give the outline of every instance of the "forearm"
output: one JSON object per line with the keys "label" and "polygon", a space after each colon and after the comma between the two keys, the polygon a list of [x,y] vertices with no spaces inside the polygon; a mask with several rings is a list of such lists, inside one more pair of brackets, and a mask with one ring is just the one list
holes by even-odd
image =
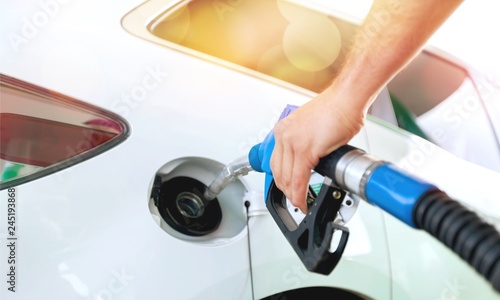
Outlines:
{"label": "forearm", "polygon": [[346,60],[345,64],[330,88],[331,92],[345,95],[345,108],[354,111],[366,111],[375,95],[420,51],[430,37],[454,10],[458,7],[462,0],[417,0],[413,1],[401,0],[375,0],[368,16],[360,28]]}
{"label": "forearm", "polygon": [[372,99],[388,82],[399,71],[417,54],[432,34],[458,6],[463,0],[375,0],[369,15],[361,27],[343,66],[331,86],[310,101],[301,106],[292,114],[278,122],[274,128],[275,145],[271,159],[271,166],[277,187],[283,191],[292,204],[300,208],[304,212],[308,211],[305,200],[312,169],[316,166],[320,159],[351,140],[354,135],[362,128],[364,117]]}

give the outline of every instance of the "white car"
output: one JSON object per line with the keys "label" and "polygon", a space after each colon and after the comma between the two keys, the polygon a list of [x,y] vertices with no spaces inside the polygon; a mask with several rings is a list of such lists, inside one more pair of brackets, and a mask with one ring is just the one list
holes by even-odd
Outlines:
{"label": "white car", "polygon": [[[181,215],[188,208],[166,195],[160,205],[157,187],[178,188],[186,184],[209,185],[228,162],[245,155],[268,134],[286,104],[302,105],[332,80],[360,20],[342,7],[327,1],[216,0],[84,1],[43,0],[2,3],[0,144],[0,299],[9,299],[333,299],[497,299],[500,295],[478,272],[424,231],[413,229],[373,205],[359,201],[346,225],[351,231],[347,247],[335,269],[328,276],[309,272],[279,230],[264,204],[264,174],[253,173],[235,180],[217,196],[218,208],[202,211],[196,217]],[[500,89],[463,63],[435,48],[428,48],[387,86],[371,109],[366,125],[350,144],[397,165],[411,173],[433,183],[498,227],[500,223],[500,205],[497,186],[500,181]],[[297,219],[304,217],[291,206],[290,211]]]}

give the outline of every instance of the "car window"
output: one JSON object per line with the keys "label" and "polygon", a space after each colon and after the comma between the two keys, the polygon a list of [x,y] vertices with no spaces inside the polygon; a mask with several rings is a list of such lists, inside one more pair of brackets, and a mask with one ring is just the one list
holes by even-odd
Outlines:
{"label": "car window", "polygon": [[432,49],[423,52],[419,55],[389,83],[388,88],[398,122],[398,126],[406,130],[430,141],[453,154],[471,162],[496,171],[500,171],[500,125],[498,121],[500,114],[500,106],[497,101],[500,94],[500,89],[485,82],[483,77],[445,53]]}
{"label": "car window", "polygon": [[[147,40],[211,61],[312,96],[322,91],[334,80],[371,1],[367,1],[357,16],[352,13],[361,7],[353,4],[349,13],[346,9],[345,1],[336,3],[319,0],[298,3],[284,0],[270,1],[259,0],[251,1],[212,1],[200,0],[175,2],[152,0],[144,3],[125,16],[122,23],[128,31]],[[389,99],[389,104],[370,109],[371,115],[420,137],[428,140],[462,158],[494,170],[500,170],[500,125],[495,126],[494,121],[500,113],[491,110],[499,105],[487,105],[484,93],[471,76],[469,69],[438,51],[427,49],[419,54],[414,61],[395,77],[384,91]],[[370,32],[362,32],[358,37],[362,41]],[[493,93],[487,91],[490,102]]]}
{"label": "car window", "polygon": [[[123,23],[126,29],[138,35],[156,42],[160,42],[176,49],[221,63],[231,63],[233,67],[243,67],[246,72],[259,76],[266,75],[268,80],[278,79],[310,91],[319,92],[327,86],[340,67],[356,30],[359,26],[350,16],[333,13],[329,14],[289,1],[265,1],[261,0],[224,2],[200,0],[196,1],[181,1],[175,5],[166,8],[164,3],[159,14],[155,7],[148,12],[137,9],[123,19]],[[137,18],[148,13],[152,14],[147,19],[136,22]],[[144,8],[155,4],[151,3],[144,3]]]}

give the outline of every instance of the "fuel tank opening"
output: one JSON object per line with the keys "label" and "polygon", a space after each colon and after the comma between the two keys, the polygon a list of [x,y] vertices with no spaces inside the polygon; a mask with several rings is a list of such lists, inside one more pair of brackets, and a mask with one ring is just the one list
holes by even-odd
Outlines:
{"label": "fuel tank opening", "polygon": [[156,197],[154,201],[163,220],[170,226],[177,231],[190,236],[201,236],[212,232],[218,228],[222,219],[222,212],[217,198],[209,201],[204,198],[203,194],[207,187],[198,180],[188,177],[182,176],[172,178],[166,181],[162,182],[161,177],[157,176],[155,180],[154,193]]}
{"label": "fuel tank opening", "polygon": [[168,161],[153,174],[147,194],[148,199],[147,204],[154,221],[163,231],[175,238],[200,245],[218,247],[240,238],[246,234],[247,216],[247,210],[244,204],[248,199],[248,190],[247,185],[243,179],[239,177],[229,181],[221,191],[217,190],[214,197],[207,198],[205,194],[207,187],[217,179],[226,166],[218,161],[202,157],[181,157]]}

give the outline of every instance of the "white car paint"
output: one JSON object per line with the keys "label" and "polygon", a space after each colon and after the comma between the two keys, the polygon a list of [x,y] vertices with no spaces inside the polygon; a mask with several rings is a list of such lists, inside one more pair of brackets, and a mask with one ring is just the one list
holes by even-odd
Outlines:
{"label": "white car paint", "polygon": [[[131,136],[116,148],[65,170],[18,187],[19,224],[17,290],[9,293],[5,280],[0,281],[1,299],[253,299],[259,299],[285,290],[310,286],[331,286],[355,291],[375,299],[442,299],[452,294],[458,299],[493,298],[498,296],[478,274],[428,235],[409,228],[369,204],[362,203],[350,224],[351,238],[342,261],[330,276],[315,275],[306,271],[269,216],[262,202],[263,175],[252,174],[240,180],[248,190],[241,198],[223,200],[238,202],[242,207],[238,219],[247,217],[242,205],[245,200],[251,201],[247,226],[221,237],[218,232],[204,239],[183,239],[162,230],[155,221],[148,206],[149,189],[154,175],[165,164],[180,158],[202,157],[224,164],[242,155],[268,132],[283,107],[289,103],[300,105],[310,99],[306,95],[137,38],[123,29],[119,20],[143,1],[54,1],[2,3],[2,21],[1,72],[104,108],[123,116],[131,125]],[[390,161],[402,164],[419,150],[427,156],[421,164],[412,165],[412,172],[428,179],[498,223],[500,210],[495,183],[500,182],[500,174],[462,160],[413,136],[370,119],[352,144]],[[3,277],[7,250],[4,246],[0,250],[0,266]],[[0,215],[5,216],[5,201],[1,202]]]}

